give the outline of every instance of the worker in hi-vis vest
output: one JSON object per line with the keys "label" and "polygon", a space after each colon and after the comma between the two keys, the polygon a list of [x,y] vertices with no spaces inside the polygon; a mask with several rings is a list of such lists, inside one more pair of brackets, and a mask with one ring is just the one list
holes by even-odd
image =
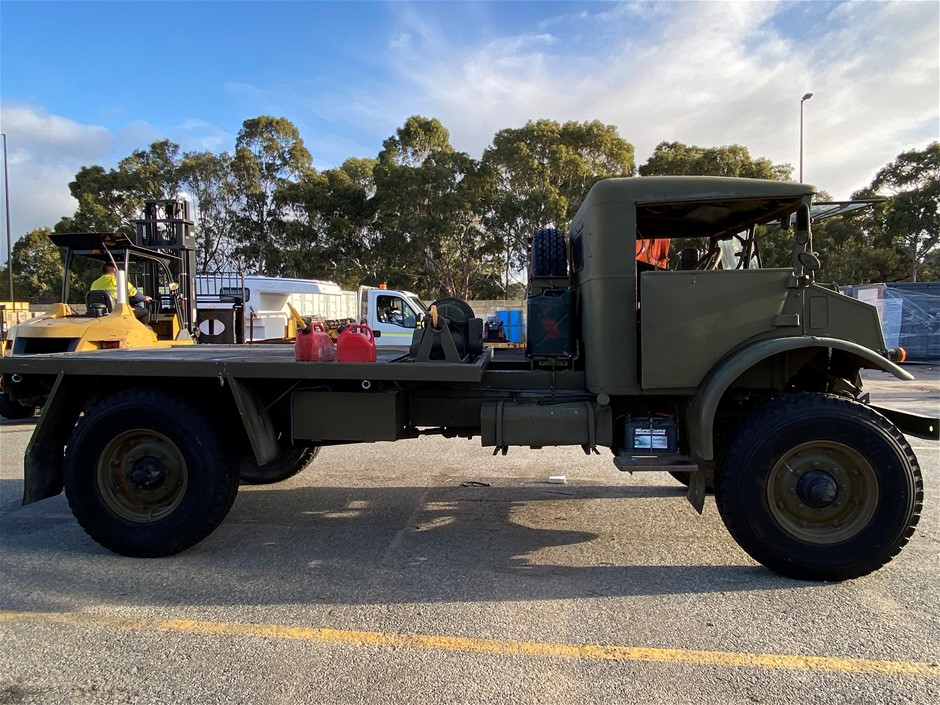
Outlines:
{"label": "worker in hi-vis vest", "polygon": [[[102,275],[92,282],[90,290],[107,292],[116,303],[117,299],[117,289],[116,268],[114,264],[107,263],[102,266]],[[127,286],[128,301],[134,308],[135,317],[142,320],[147,319],[149,312],[146,307],[146,303],[152,301],[151,297],[141,293],[128,281]]]}

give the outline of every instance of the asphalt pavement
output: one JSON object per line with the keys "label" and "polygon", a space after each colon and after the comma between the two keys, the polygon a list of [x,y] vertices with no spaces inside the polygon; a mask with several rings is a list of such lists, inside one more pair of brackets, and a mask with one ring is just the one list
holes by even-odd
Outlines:
{"label": "asphalt pavement", "polygon": [[[710,497],[701,517],[687,504],[682,487],[665,474],[620,474],[607,455],[587,457],[578,449],[514,449],[497,458],[474,440],[432,438],[324,449],[309,469],[279,485],[242,487],[231,514],[211,536],[189,551],[164,559],[131,559],[111,554],[87,537],[72,516],[63,495],[22,508],[22,455],[35,421],[1,421],[0,431],[0,704],[173,703],[370,703],[747,703],[937,703],[940,691],[940,443],[911,438],[925,478],[925,508],[918,530],[895,561],[868,577],[832,585],[783,579],[753,562],[729,537]],[[937,368],[911,367],[917,381],[903,385],[877,373],[865,374],[874,403],[937,415],[940,381]],[[547,482],[553,475],[565,475],[566,485]]]}

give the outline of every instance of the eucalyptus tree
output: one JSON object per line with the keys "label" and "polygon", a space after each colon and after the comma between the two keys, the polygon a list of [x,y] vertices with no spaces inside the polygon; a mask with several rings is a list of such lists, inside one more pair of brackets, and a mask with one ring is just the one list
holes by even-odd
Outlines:
{"label": "eucalyptus tree", "polygon": [[290,211],[290,199],[278,198],[278,192],[312,173],[312,159],[297,129],[288,119],[281,117],[261,116],[244,121],[237,137],[232,170],[239,190],[240,202],[238,210],[236,234],[238,244],[235,253],[247,270],[264,274],[276,274],[281,235],[295,226],[289,222],[296,215]]}
{"label": "eucalyptus tree", "polygon": [[278,192],[297,214],[293,236],[282,251],[281,269],[292,276],[330,279],[352,289],[362,282],[375,282],[378,276],[379,237],[375,224],[375,188],[372,173],[377,160],[371,159],[349,158],[340,167],[312,174]]}
{"label": "eucalyptus tree", "polygon": [[688,145],[678,142],[664,142],[659,144],[645,164],[638,168],[641,176],[666,175],[699,175],[754,178],[777,180],[789,180],[792,176],[793,167],[788,164],[774,164],[768,158],[753,158],[746,147],[737,144],[715,147],[704,147]]}
{"label": "eucalyptus tree", "polygon": [[919,273],[925,262],[935,260],[931,255],[935,253],[940,243],[940,143],[934,142],[923,149],[903,152],[893,161],[881,169],[874,177],[870,191],[890,197],[884,208],[875,211],[872,223],[873,229],[883,231],[907,256],[909,274],[912,281],[917,281]]}
{"label": "eucalyptus tree", "polygon": [[[18,301],[29,301],[33,303],[52,303],[60,300],[64,266],[60,251],[50,238],[51,230],[47,228],[41,228],[29,232],[14,243],[11,255],[2,272],[0,279],[5,285],[9,280],[8,268],[12,263],[13,275],[14,299]],[[82,294],[85,290],[79,287]],[[1,297],[6,298],[8,294]]]}
{"label": "eucalyptus tree", "polygon": [[101,165],[82,166],[77,173],[74,181],[69,184],[70,193],[77,200],[77,208],[71,216],[64,216],[55,226],[56,232],[124,232],[129,235],[134,233],[133,220],[139,217],[142,202],[132,194],[128,193],[124,177],[119,171],[112,169],[106,171]]}
{"label": "eucalyptus tree", "polygon": [[235,268],[234,253],[237,243],[235,233],[238,210],[241,201],[238,186],[233,173],[233,158],[229,153],[214,154],[210,152],[188,152],[183,155],[179,170],[182,189],[194,198],[197,270],[201,272],[212,273]]}
{"label": "eucalyptus tree", "polygon": [[99,165],[84,166],[79,169],[73,182],[69,184],[70,193],[79,204],[72,216],[63,217],[55,227],[55,231],[123,232],[132,236],[136,228],[133,221],[140,218],[145,200],[175,198],[181,187],[179,146],[167,139],[154,142],[145,150],[135,150],[119,162],[117,168],[108,170]]}
{"label": "eucalyptus tree", "polygon": [[152,143],[147,150],[136,150],[119,162],[118,171],[122,178],[124,190],[132,197],[140,200],[153,199],[163,200],[176,198],[181,189],[182,179],[180,171],[181,161],[179,145],[168,140],[164,139]]}
{"label": "eucalyptus tree", "polygon": [[523,127],[504,129],[495,134],[492,145],[483,154],[483,165],[492,172],[496,180],[496,190],[487,215],[487,226],[501,239],[505,257],[505,289],[510,286],[510,271],[523,269],[526,261],[528,237],[541,226],[552,225],[563,228],[574,215],[584,196],[594,183],[604,178],[635,175],[634,147],[619,136],[615,126],[605,125],[599,121],[559,123],[543,119],[529,122]]}
{"label": "eucalyptus tree", "polygon": [[450,296],[469,298],[471,281],[492,278],[498,280],[501,267],[501,246],[485,229],[482,214],[493,184],[489,170],[466,154],[452,149],[448,132],[438,120],[414,116],[385,141],[374,170],[376,222],[379,231],[377,275],[392,286],[415,289],[427,297]]}

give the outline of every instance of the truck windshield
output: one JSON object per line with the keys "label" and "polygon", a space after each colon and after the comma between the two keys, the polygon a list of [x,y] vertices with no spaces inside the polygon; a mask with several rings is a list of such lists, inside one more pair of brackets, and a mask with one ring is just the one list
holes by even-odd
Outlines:
{"label": "truck windshield", "polygon": [[420,299],[418,299],[416,295],[410,292],[405,292],[407,302],[411,305],[415,312],[425,314],[427,313],[427,308]]}

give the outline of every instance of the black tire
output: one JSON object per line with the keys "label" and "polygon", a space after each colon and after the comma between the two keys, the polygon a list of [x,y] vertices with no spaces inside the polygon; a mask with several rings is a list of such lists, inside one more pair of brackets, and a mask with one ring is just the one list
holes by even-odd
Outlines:
{"label": "black tire", "polygon": [[192,547],[211,533],[225,518],[235,499],[238,486],[237,463],[207,415],[187,401],[163,391],[138,389],[121,392],[106,398],[87,410],[71,434],[65,455],[64,482],[68,503],[83,529],[103,547],[125,556],[152,557],[171,555]]}
{"label": "black tire", "polygon": [[800,580],[837,581],[864,576],[889,562],[908,541],[918,523],[923,501],[922,474],[909,444],[894,425],[871,408],[851,400],[819,394],[797,394],[777,398],[761,406],[744,421],[730,443],[716,478],[716,500],[720,515],[733,537],[751,557],[779,574]]}
{"label": "black tire", "polygon": [[314,460],[320,449],[319,445],[311,447],[292,447],[285,450],[273,460],[262,466],[258,466],[254,456],[250,454],[242,456],[239,463],[240,480],[246,484],[271,484],[280,482],[294,476],[306,468]]}
{"label": "black tire", "polygon": [[567,255],[564,231],[553,228],[544,228],[537,231],[534,235],[531,247],[532,277],[566,277],[568,273]]}
{"label": "black tire", "polygon": [[30,418],[35,415],[36,409],[36,405],[25,405],[19,401],[11,399],[8,393],[4,392],[0,392],[0,415],[8,419],[15,420]]}

